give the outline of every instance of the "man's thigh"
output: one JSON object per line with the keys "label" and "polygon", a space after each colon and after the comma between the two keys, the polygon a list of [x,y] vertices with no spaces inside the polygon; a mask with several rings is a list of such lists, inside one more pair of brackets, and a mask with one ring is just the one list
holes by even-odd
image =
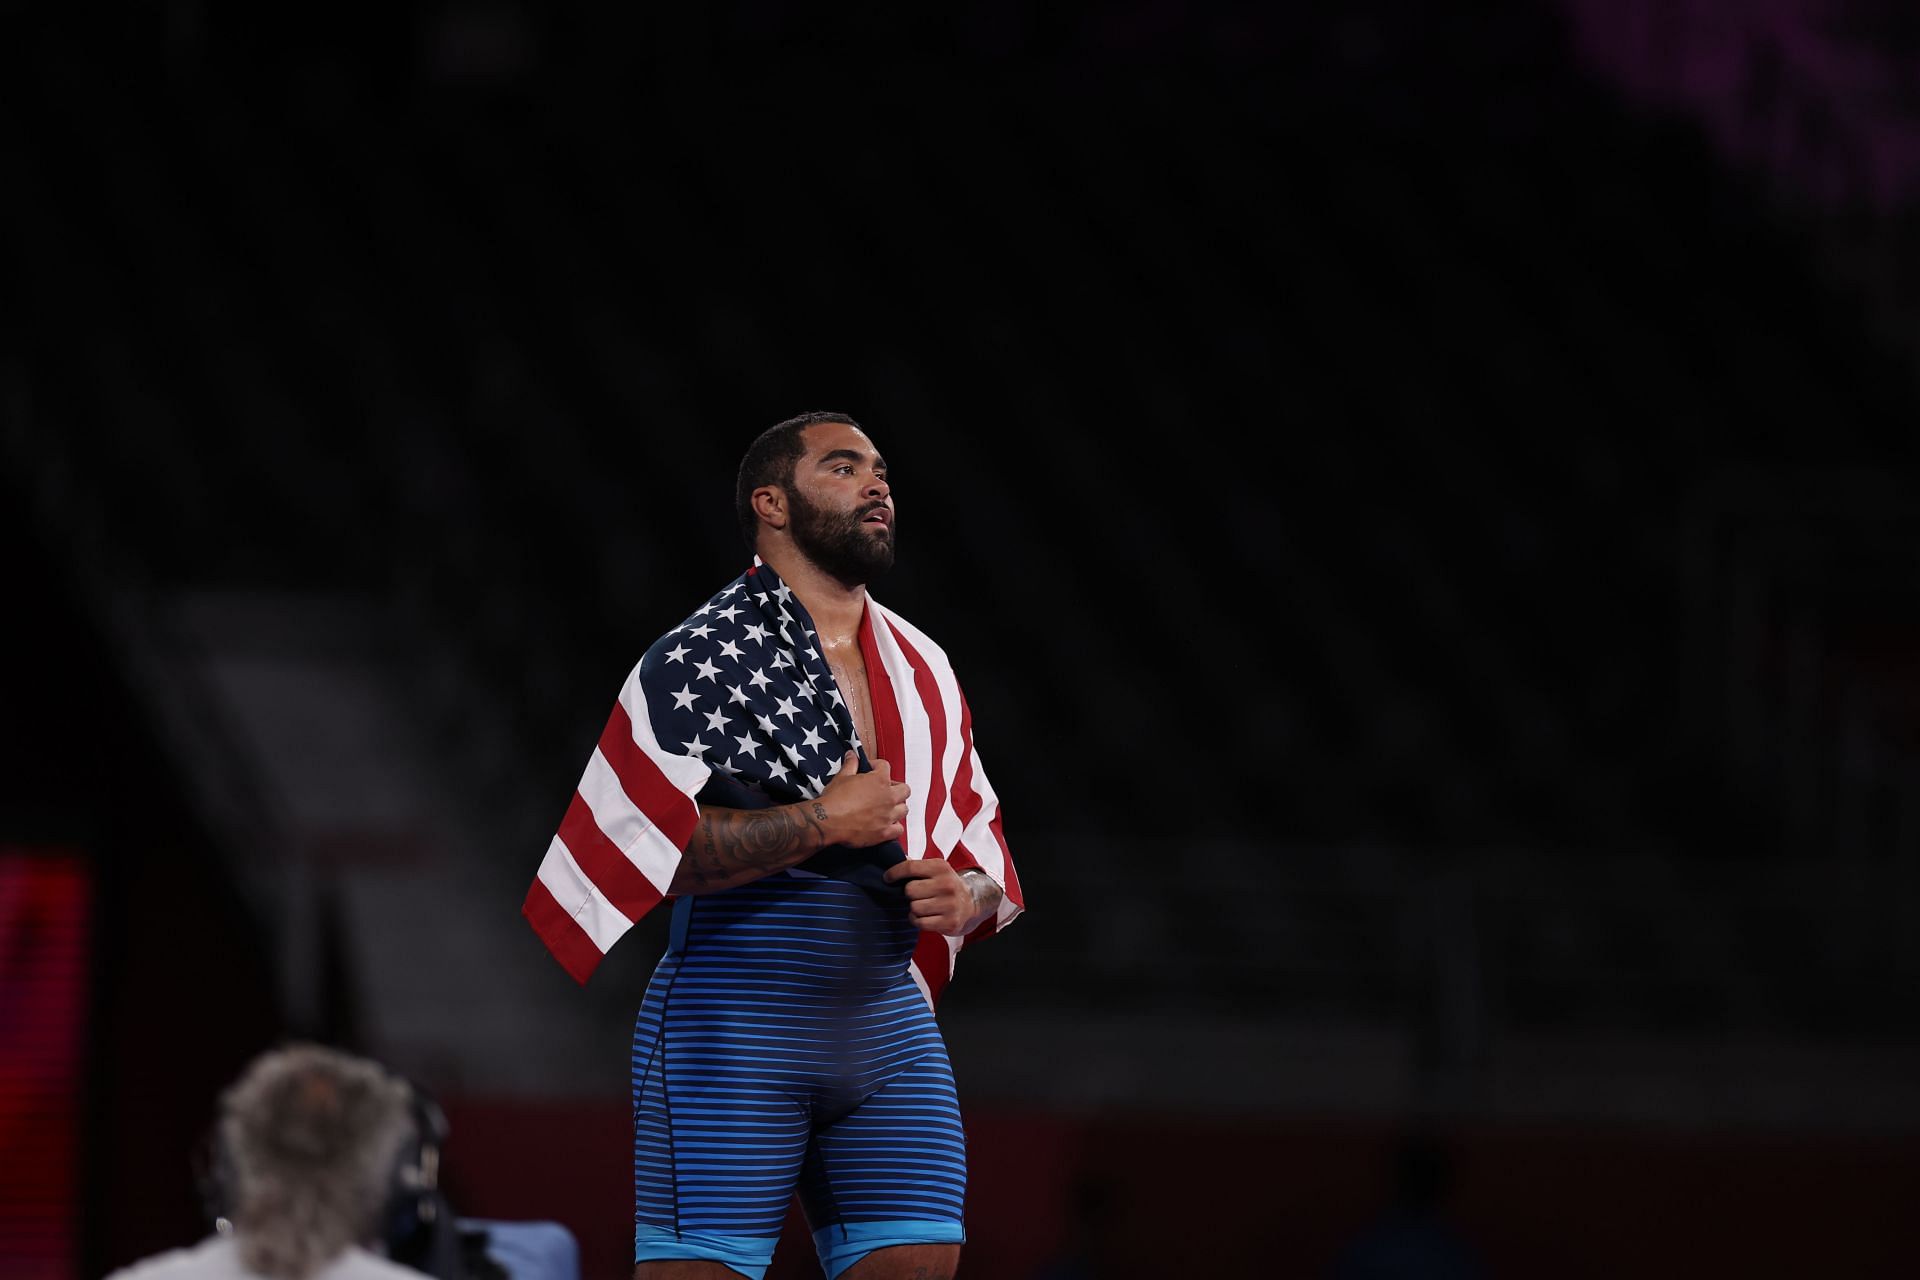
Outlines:
{"label": "man's thigh", "polygon": [[962,1246],[951,1244],[923,1244],[884,1247],[866,1255],[841,1274],[840,1280],[954,1280]]}
{"label": "man's thigh", "polygon": [[637,1264],[633,1274],[633,1280],[740,1280],[741,1273],[720,1263],[702,1260],[648,1260]]}
{"label": "man's thigh", "polygon": [[[961,1249],[959,1245],[904,1245],[881,1248],[865,1256],[842,1273],[840,1280],[954,1280]],[[657,1260],[637,1264],[633,1280],[738,1280],[740,1273],[717,1262],[686,1260]]]}

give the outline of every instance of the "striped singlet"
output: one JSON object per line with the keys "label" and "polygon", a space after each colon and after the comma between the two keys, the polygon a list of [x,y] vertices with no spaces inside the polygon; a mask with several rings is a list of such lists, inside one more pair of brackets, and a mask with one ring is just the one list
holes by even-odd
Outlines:
{"label": "striped singlet", "polygon": [[636,1021],[632,1052],[637,1257],[712,1257],[753,1278],[765,1273],[796,1189],[828,1277],[885,1244],[961,1242],[965,1165],[963,1132],[949,1060],[930,1008],[906,969],[918,935],[897,887],[789,872],[714,894],[681,897],[675,902],[670,947],[656,969]]}

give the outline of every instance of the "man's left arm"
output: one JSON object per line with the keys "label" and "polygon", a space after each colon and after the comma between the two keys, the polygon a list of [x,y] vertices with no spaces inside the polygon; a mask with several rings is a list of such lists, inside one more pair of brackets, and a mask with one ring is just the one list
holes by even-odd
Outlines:
{"label": "man's left arm", "polygon": [[912,919],[920,930],[951,936],[965,936],[995,917],[1004,895],[1001,886],[979,868],[957,869],[943,859],[908,860],[890,866],[884,874],[886,882],[904,885]]}

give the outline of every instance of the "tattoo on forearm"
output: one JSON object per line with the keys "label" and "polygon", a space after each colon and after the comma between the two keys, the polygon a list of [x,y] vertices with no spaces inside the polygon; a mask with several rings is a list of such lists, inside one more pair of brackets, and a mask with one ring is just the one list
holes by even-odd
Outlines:
{"label": "tattoo on forearm", "polygon": [[749,879],[781,869],[797,860],[794,855],[808,852],[822,840],[826,809],[816,801],[806,808],[798,805],[762,810],[704,810],[701,815],[697,840],[689,845],[682,858],[681,869],[690,884],[710,886],[740,879],[743,871]]}

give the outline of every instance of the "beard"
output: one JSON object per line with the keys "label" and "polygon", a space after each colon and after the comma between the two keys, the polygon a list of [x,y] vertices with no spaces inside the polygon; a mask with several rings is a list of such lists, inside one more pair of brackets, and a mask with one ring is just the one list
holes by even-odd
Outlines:
{"label": "beard", "polygon": [[792,487],[788,495],[793,517],[792,533],[796,547],[822,571],[848,586],[867,584],[892,566],[894,559],[894,532],[892,524],[876,527],[861,523],[879,504],[865,504],[848,513],[836,512],[813,504]]}

